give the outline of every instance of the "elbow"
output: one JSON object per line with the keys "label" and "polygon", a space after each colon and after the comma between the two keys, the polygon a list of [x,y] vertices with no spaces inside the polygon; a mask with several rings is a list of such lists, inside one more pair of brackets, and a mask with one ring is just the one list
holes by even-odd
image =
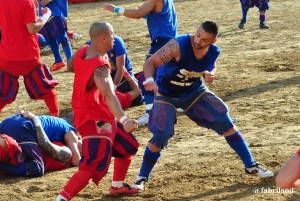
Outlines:
{"label": "elbow", "polygon": [[31,163],[27,163],[26,165],[27,167],[25,168],[27,168],[26,172],[26,176],[32,178],[36,177],[40,177],[44,175],[44,164],[41,164],[37,161],[32,161]]}
{"label": "elbow", "polygon": [[131,99],[134,100],[141,95],[141,90],[139,88],[135,89],[133,92],[132,90]]}
{"label": "elbow", "polygon": [[79,165],[79,162],[81,157],[79,156],[75,157],[73,157],[72,160],[72,165],[76,167],[80,166]]}
{"label": "elbow", "polygon": [[142,92],[140,88],[137,88],[137,92],[138,96],[141,95]]}

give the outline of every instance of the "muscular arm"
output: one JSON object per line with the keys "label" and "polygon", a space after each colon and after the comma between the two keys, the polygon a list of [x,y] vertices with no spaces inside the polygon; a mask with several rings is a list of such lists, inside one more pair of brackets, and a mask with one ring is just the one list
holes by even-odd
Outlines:
{"label": "muscular arm", "polygon": [[67,163],[71,160],[72,156],[72,152],[71,151],[68,147],[55,145],[56,144],[51,143],[49,139],[45,133],[42,127],[43,126],[36,126],[36,136],[38,144],[44,151],[55,159],[63,163]]}
{"label": "muscular arm", "polygon": [[[151,12],[160,12],[163,6],[163,1],[161,0],[146,0],[144,4],[143,4],[137,9],[130,9],[126,8],[124,13],[124,17],[125,16],[129,18],[138,19],[142,18]],[[110,10],[108,11],[114,12],[114,10],[115,6],[111,4],[104,4],[103,7],[106,10]]]}
{"label": "muscular arm", "polygon": [[126,55],[124,54],[122,55],[121,55],[116,58],[116,62],[117,70],[115,76],[113,80],[113,83],[117,86],[119,85],[122,79],[123,75],[126,70],[125,65],[125,57]]}
{"label": "muscular arm", "polygon": [[36,137],[38,144],[44,151],[55,159],[63,163],[67,163],[71,160],[72,154],[71,150],[67,147],[63,146],[59,146],[52,143],[51,142],[45,133],[40,121],[37,116],[36,116],[30,112],[25,112],[24,111],[23,116],[34,121],[34,125],[35,123]]}
{"label": "muscular arm", "polygon": [[100,67],[99,67],[95,70],[93,75],[94,81],[101,94],[105,99],[108,106],[110,110],[114,115],[117,119],[120,119],[123,115],[124,117],[124,113],[121,106],[119,101],[117,97],[114,92],[112,79],[111,79],[109,67],[107,66],[102,66]]}
{"label": "muscular arm", "polygon": [[178,43],[176,39],[172,39],[166,44],[152,55],[150,58],[146,60],[143,66],[143,70],[144,72],[145,78],[153,77],[154,75],[155,69],[159,66],[172,60],[178,61],[180,57],[180,48]]}

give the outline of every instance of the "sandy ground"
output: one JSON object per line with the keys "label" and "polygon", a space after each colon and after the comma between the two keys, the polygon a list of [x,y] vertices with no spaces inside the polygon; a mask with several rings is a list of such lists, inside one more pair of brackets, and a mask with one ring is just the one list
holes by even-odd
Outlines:
{"label": "sandy ground", "polygon": [[[221,49],[221,53],[218,63],[217,81],[208,87],[224,100],[231,109],[231,116],[238,120],[237,125],[244,135],[256,160],[264,166],[277,173],[280,168],[299,147],[300,121],[300,50],[300,36],[298,30],[299,0],[272,0],[267,15],[267,23],[271,26],[271,30],[259,30],[258,25],[258,11],[255,7],[249,11],[248,21],[243,30],[238,29],[237,25],[241,17],[240,1],[216,0],[174,0],[178,17],[179,34],[194,33],[198,25],[206,19],[213,19],[219,24],[220,34],[217,43]],[[175,134],[154,170],[144,192],[139,195],[116,198],[109,195],[108,190],[110,186],[112,168],[98,186],[91,182],[74,200],[101,200],[105,201],[114,200],[136,201],[141,200],[161,201],[174,200],[178,201],[195,200],[213,200],[217,201],[230,200],[257,200],[261,201],[300,200],[300,188],[296,188],[292,193],[276,193],[274,178],[264,180],[246,175],[241,162],[222,137],[209,130],[198,127],[183,115],[178,114],[178,121]],[[95,3],[73,4],[69,6],[69,29],[83,35],[83,39],[74,46],[74,51],[88,40],[88,29],[92,22],[99,20],[111,22],[115,29],[115,33],[125,40],[130,57],[136,71],[140,71],[150,42],[145,20],[128,19],[100,9],[103,2]],[[54,200],[58,192],[64,185],[76,170],[76,168],[70,168],[65,170],[47,173],[44,177],[31,179],[6,176],[0,176],[0,200]],[[18,109],[31,110],[38,114],[47,114],[47,110],[43,102],[30,100],[22,84],[15,102],[4,109],[0,116],[0,120],[11,114]],[[57,89],[59,102],[62,116],[71,111],[70,102],[72,87],[73,75],[60,70],[53,74],[60,83]],[[140,127],[135,134],[140,143],[140,149],[130,168],[127,181],[131,184],[138,173],[144,149],[151,134],[146,127]],[[144,1],[136,0],[111,1],[111,3],[129,8],[139,7]],[[144,112],[144,106],[127,109],[127,114],[131,117],[136,118]],[[42,56],[43,61],[49,66],[54,62],[52,55]]]}

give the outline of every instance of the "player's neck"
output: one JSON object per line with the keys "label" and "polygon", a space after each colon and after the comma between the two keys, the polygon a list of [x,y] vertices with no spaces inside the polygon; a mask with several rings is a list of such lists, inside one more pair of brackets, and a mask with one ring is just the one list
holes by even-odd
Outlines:
{"label": "player's neck", "polygon": [[194,54],[196,58],[200,60],[201,59],[205,56],[209,48],[209,47],[204,48],[200,49],[197,49],[193,47]]}
{"label": "player's neck", "polygon": [[91,46],[87,48],[85,55],[85,59],[88,59],[97,57],[101,57],[103,58],[106,54],[107,53],[103,50],[95,47],[93,46]]}

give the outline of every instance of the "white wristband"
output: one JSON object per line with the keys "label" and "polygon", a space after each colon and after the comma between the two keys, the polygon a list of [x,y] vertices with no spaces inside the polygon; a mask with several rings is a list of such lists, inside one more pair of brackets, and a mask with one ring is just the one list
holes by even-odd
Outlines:
{"label": "white wristband", "polygon": [[119,119],[119,122],[123,125],[124,127],[124,125],[128,119],[129,118],[125,115],[123,116]]}
{"label": "white wristband", "polygon": [[118,86],[114,84],[113,83],[114,87],[114,90],[116,90]]}
{"label": "white wristband", "polygon": [[40,19],[41,21],[46,22],[48,21],[51,15],[52,14],[46,13],[44,14],[40,17]]}
{"label": "white wristband", "polygon": [[117,7],[117,5],[114,9],[114,13],[115,12],[119,15],[124,15],[125,9],[126,8],[121,7]]}
{"label": "white wristband", "polygon": [[151,82],[155,82],[154,81],[153,77],[150,77],[146,79],[143,83],[143,85],[147,84]]}
{"label": "white wristband", "polygon": [[126,8],[120,7],[118,14],[120,15],[124,15],[125,9]]}
{"label": "white wristband", "polygon": [[31,120],[33,120],[35,127],[41,127],[41,123],[40,119],[36,116]]}

